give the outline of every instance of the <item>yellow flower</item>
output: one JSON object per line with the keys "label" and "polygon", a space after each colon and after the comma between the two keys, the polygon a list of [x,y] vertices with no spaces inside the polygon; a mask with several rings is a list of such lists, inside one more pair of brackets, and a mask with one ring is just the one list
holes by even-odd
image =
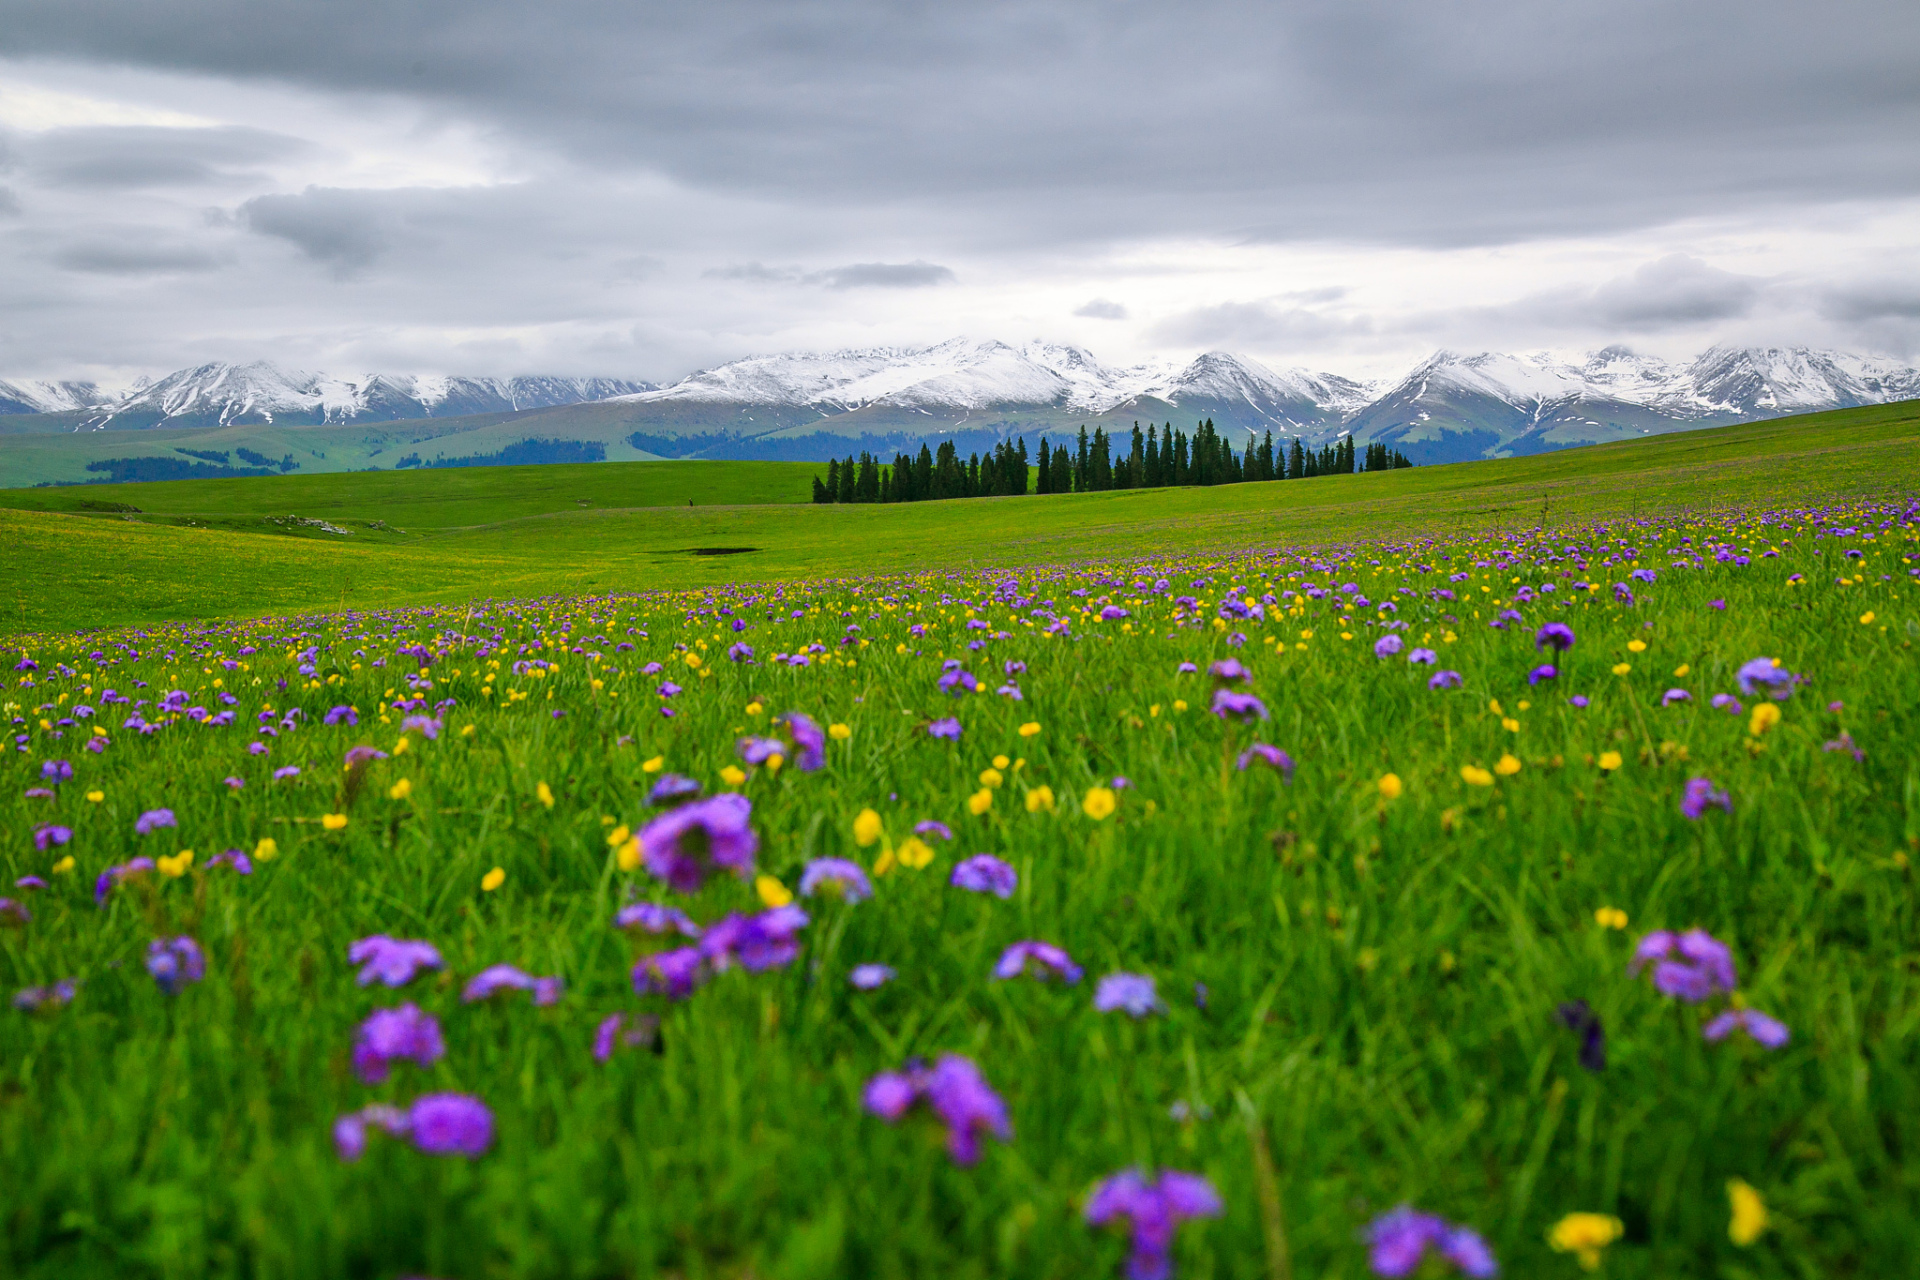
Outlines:
{"label": "yellow flower", "polygon": [[607,835],[606,842],[610,848],[616,848],[627,841],[632,834],[630,828],[625,824],[616,825]]}
{"label": "yellow flower", "polygon": [[833,740],[844,741],[851,737],[852,731],[848,725],[841,723],[834,723],[829,726],[828,733]]}
{"label": "yellow flower", "polygon": [[1736,1178],[1728,1180],[1727,1189],[1732,1213],[1728,1233],[1733,1243],[1742,1247],[1752,1244],[1767,1228],[1768,1216],[1764,1201],[1756,1190],[1744,1181]]}
{"label": "yellow flower", "polygon": [[1875,619],[1875,612],[1869,611],[1860,616],[1859,621],[1862,625],[1870,625]]}
{"label": "yellow flower", "polygon": [[349,822],[346,814],[325,814],[321,819],[323,828],[328,831],[337,831],[343,829]]}
{"label": "yellow flower", "polygon": [[67,855],[56,862],[51,869],[53,874],[67,874],[72,872],[75,866],[75,858],[71,855]]}
{"label": "yellow flower", "polygon": [[1612,907],[1603,907],[1596,910],[1595,915],[1595,920],[1601,927],[1616,930],[1624,930],[1628,923],[1628,916],[1623,910]]}
{"label": "yellow flower", "polygon": [[461,737],[469,737],[474,735],[477,730],[477,726],[471,722],[462,727],[461,732]]}
{"label": "yellow flower", "polygon": [[1613,666],[1612,673],[1617,676],[1624,676],[1630,673],[1632,668],[1630,664],[1623,662]]}
{"label": "yellow flower", "polygon": [[253,854],[254,859],[262,862],[271,860],[277,857],[278,851],[277,843],[272,837],[263,837],[256,844]]}
{"label": "yellow flower", "polygon": [[780,880],[770,875],[759,875],[755,881],[755,889],[761,901],[770,909],[785,906],[793,901],[793,893]]}
{"label": "yellow flower", "polygon": [[641,862],[641,848],[638,836],[631,836],[615,848],[616,864],[620,870],[629,872],[637,869]]}
{"label": "yellow flower", "polygon": [[1516,733],[1520,732],[1521,724],[1517,719],[1509,717],[1502,719],[1502,725],[1505,730],[1509,732]]}
{"label": "yellow flower", "polygon": [[194,862],[194,853],[191,849],[181,851],[172,857],[162,856],[156,859],[156,865],[163,875],[173,878],[178,878],[184,875]]}
{"label": "yellow flower", "polygon": [[1188,705],[1185,700],[1176,700],[1173,704],[1173,709],[1177,712],[1184,712],[1188,709]]}
{"label": "yellow flower", "polygon": [[1479,786],[1491,786],[1493,782],[1493,775],[1486,770],[1472,765],[1465,765],[1460,770],[1460,774],[1463,780],[1470,785]]}
{"label": "yellow flower", "polygon": [[768,772],[777,774],[784,764],[784,756],[776,752],[769,755],[762,764]]}
{"label": "yellow flower", "polygon": [[1520,771],[1522,766],[1520,761],[1511,754],[1504,754],[1494,767],[1494,772],[1504,777],[1511,776]]}
{"label": "yellow flower", "polygon": [[752,701],[747,704],[745,708],[746,714],[753,716],[757,716],[763,713],[763,707],[761,703],[757,701]]}
{"label": "yellow flower", "polygon": [[1690,672],[1690,664],[1683,663],[1674,670],[1673,675],[1677,678],[1685,678]]}
{"label": "yellow flower", "polygon": [[721,778],[729,787],[739,787],[746,781],[746,773],[738,767],[730,764],[722,768],[718,773]]}
{"label": "yellow flower", "polygon": [[909,836],[899,847],[896,855],[900,865],[912,869],[919,869],[928,865],[934,857],[934,850],[916,836]]}
{"label": "yellow flower", "polygon": [[995,769],[1004,770],[1008,768],[1010,764],[1009,758],[1003,754],[994,756],[992,764]]}
{"label": "yellow flower", "polygon": [[1114,813],[1116,806],[1115,794],[1111,789],[1099,787],[1088,790],[1083,798],[1082,809],[1085,814],[1096,821],[1103,820]]}
{"label": "yellow flower", "polygon": [[1402,780],[1396,774],[1389,772],[1379,779],[1377,785],[1379,793],[1383,799],[1390,801],[1397,799],[1403,794],[1404,788]]}
{"label": "yellow flower", "polygon": [[1635,639],[1628,643],[1627,648],[1632,652],[1637,653],[1644,652],[1647,646],[1643,640]]}
{"label": "yellow flower", "polygon": [[1597,760],[1598,767],[1604,771],[1610,772],[1621,767],[1622,757],[1618,751],[1607,751],[1600,754]]}
{"label": "yellow flower", "polygon": [[968,798],[968,807],[970,812],[977,817],[986,813],[992,808],[992,790],[983,787],[980,791],[973,794]]}
{"label": "yellow flower", "polygon": [[505,882],[506,874],[503,868],[496,866],[483,876],[481,883],[481,887],[484,892],[491,892],[498,889]]}
{"label": "yellow flower", "polygon": [[1489,709],[1496,715],[1504,715],[1504,711],[1502,705],[1498,699],[1492,699],[1489,703]]}
{"label": "yellow flower", "polygon": [[997,768],[990,768],[981,772],[978,776],[978,780],[984,788],[996,788],[1003,783],[1004,777]]}
{"label": "yellow flower", "polygon": [[882,821],[877,812],[870,808],[864,808],[855,818],[853,824],[853,833],[857,845],[863,848],[871,845],[880,838],[882,831]]}
{"label": "yellow flower", "polygon": [[659,772],[664,766],[664,756],[655,756],[642,763],[642,771],[649,774]]}
{"label": "yellow flower", "polygon": [[1769,702],[1764,702],[1755,706],[1751,713],[1749,723],[1749,733],[1756,737],[1763,735],[1781,719],[1781,712],[1776,704]]}
{"label": "yellow flower", "polygon": [[1018,731],[1021,737],[1030,737],[1038,735],[1041,731],[1041,725],[1037,722],[1027,722],[1020,726]]}
{"label": "yellow flower", "polygon": [[411,784],[409,779],[403,778],[393,784],[388,791],[390,799],[398,801],[407,799],[411,793]]}
{"label": "yellow flower", "polygon": [[536,791],[536,797],[543,806],[549,809],[553,808],[555,801],[554,796],[549,786],[544,780],[537,784]]}
{"label": "yellow flower", "polygon": [[690,668],[698,668],[702,662],[701,658],[697,653],[689,652],[685,656],[685,663]]}
{"label": "yellow flower", "polygon": [[1590,1271],[1599,1268],[1601,1250],[1619,1238],[1624,1230],[1622,1222],[1614,1216],[1591,1213],[1573,1213],[1565,1216],[1551,1228],[1548,1237],[1550,1245],[1557,1252],[1576,1252],[1581,1266]]}
{"label": "yellow flower", "polygon": [[894,849],[889,845],[883,847],[881,853],[873,865],[873,874],[877,877],[885,876],[896,864],[897,859]]}
{"label": "yellow flower", "polygon": [[1055,797],[1049,786],[1043,785],[1028,790],[1025,799],[1025,807],[1030,814],[1043,811],[1052,812],[1055,807]]}
{"label": "yellow flower", "polygon": [[104,791],[98,789],[89,791],[85,795],[85,799],[90,802],[95,803],[100,803],[105,799]]}

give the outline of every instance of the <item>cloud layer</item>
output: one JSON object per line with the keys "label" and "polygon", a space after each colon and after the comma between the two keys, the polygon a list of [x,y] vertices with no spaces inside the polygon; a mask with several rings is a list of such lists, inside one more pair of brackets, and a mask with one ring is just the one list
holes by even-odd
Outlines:
{"label": "cloud layer", "polygon": [[11,374],[55,374],[231,355],[664,376],[747,350],[977,334],[1056,337],[1131,351],[1233,344],[1273,359],[1400,360],[1423,341],[1570,344],[1651,337],[1689,346],[1720,337],[1915,345],[1913,220],[1920,211],[1920,22],[1908,1],[1650,0],[1310,1],[1298,4],[1096,2],[905,6],[885,0],[676,4],[582,0],[556,12],[501,0],[306,5],[248,0],[70,0],[8,14],[0,39],[0,270],[14,286],[0,322]]}

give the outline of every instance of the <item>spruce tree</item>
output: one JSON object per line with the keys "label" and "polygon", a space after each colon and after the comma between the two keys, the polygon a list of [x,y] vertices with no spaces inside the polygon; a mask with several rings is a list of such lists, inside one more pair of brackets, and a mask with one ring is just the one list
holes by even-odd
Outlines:
{"label": "spruce tree", "polygon": [[1156,427],[1151,423],[1148,430],[1144,458],[1145,481],[1146,487],[1161,487],[1163,484],[1161,459]]}
{"label": "spruce tree", "polygon": [[934,487],[934,464],[933,457],[928,445],[923,441],[918,455],[914,463],[914,482],[912,491],[915,500],[926,500],[935,496]]}
{"label": "spruce tree", "polygon": [[1044,436],[1041,438],[1038,459],[1037,478],[1038,482],[1036,492],[1043,495],[1051,492],[1051,453],[1047,440]]}
{"label": "spruce tree", "polygon": [[1073,489],[1072,458],[1065,446],[1054,449],[1053,458],[1053,476],[1050,486],[1050,491],[1057,494],[1071,493]]}
{"label": "spruce tree", "polygon": [[824,488],[825,496],[817,500],[830,503],[838,501],[839,491],[839,478],[840,468],[837,460],[830,459]]}
{"label": "spruce tree", "polygon": [[1292,441],[1288,451],[1286,478],[1291,479],[1303,478],[1305,474],[1305,455],[1302,441],[1296,436]]}
{"label": "spruce tree", "polygon": [[1074,470],[1074,492],[1086,492],[1089,487],[1089,463],[1090,447],[1086,429],[1083,424],[1079,431]]}

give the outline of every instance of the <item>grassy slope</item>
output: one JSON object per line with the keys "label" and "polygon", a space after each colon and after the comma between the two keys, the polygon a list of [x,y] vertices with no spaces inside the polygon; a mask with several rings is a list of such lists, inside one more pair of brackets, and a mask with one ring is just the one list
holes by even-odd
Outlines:
{"label": "grassy slope", "polygon": [[[404,528],[427,528],[436,517],[445,531],[388,543],[179,528],[45,512],[0,512],[0,528],[17,566],[0,601],[0,627],[18,631],[323,607],[453,600],[582,589],[640,590],[731,581],[990,564],[1035,564],[1085,558],[1533,525],[1624,511],[1741,506],[1912,490],[1920,404],[1832,412],[1532,457],[1300,482],[920,504],[904,507],[723,506],[579,509],[568,471],[589,480],[620,473],[608,466],[520,468],[337,478],[363,497],[300,513],[383,518]],[[305,477],[137,486],[139,495],[166,489],[224,495],[225,510],[286,511],[278,486],[325,483]],[[657,473],[666,484],[704,464],[725,476],[762,463],[672,464]],[[750,554],[706,558],[689,552],[705,547],[754,547]],[[437,503],[431,495],[468,484],[470,496]],[[408,492],[430,513],[425,521],[399,504]],[[105,496],[105,486],[74,499]]]}

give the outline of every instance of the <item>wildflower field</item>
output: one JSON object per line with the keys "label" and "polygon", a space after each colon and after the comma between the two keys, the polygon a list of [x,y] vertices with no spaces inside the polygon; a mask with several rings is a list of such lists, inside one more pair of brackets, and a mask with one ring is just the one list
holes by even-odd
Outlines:
{"label": "wildflower field", "polygon": [[1920,1217],[1920,981],[1912,859],[1920,856],[1920,507],[1880,500],[1800,503],[1191,555],[1136,553],[1017,570],[951,569],[347,610],[6,640],[0,981],[13,1006],[0,1020],[0,1272],[11,1275],[952,1277],[1893,1276],[1910,1272]]}

